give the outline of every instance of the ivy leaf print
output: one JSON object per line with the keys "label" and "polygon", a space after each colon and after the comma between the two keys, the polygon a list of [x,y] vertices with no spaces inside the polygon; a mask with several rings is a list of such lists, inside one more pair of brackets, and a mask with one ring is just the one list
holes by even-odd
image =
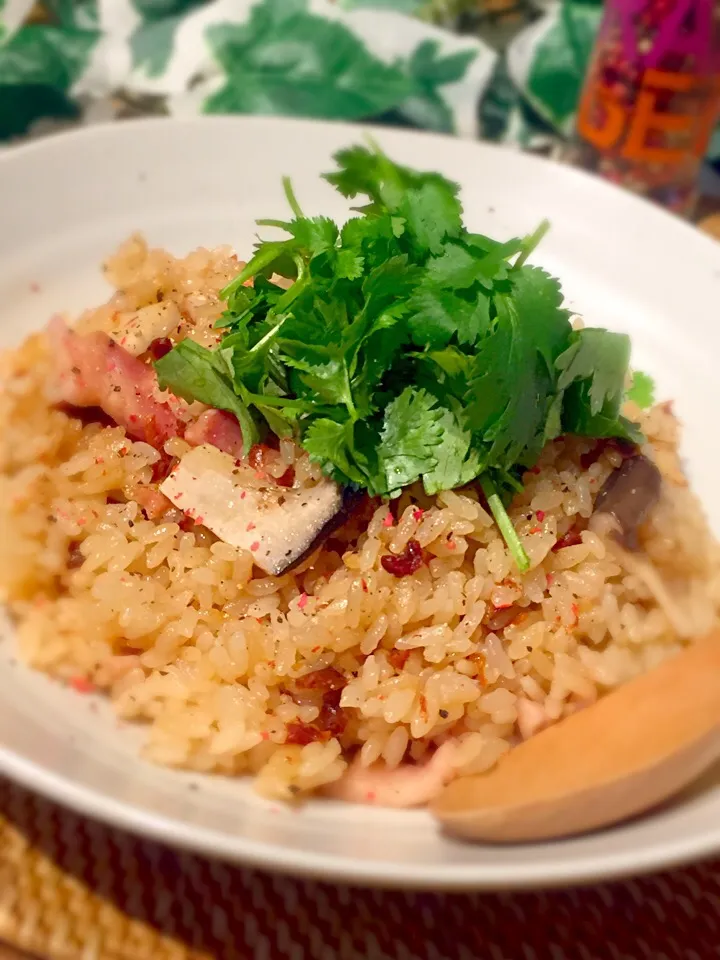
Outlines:
{"label": "ivy leaf print", "polygon": [[342,24],[309,13],[306,0],[267,0],[253,8],[245,25],[219,24],[208,28],[207,35],[214,56],[227,75],[225,85],[205,101],[204,110],[210,113],[256,113],[310,116],[334,119],[359,119],[382,113],[405,101],[413,92],[413,83],[398,67],[387,65],[372,55],[364,44]]}
{"label": "ivy leaf print", "polygon": [[98,0],[43,0],[43,6],[49,15],[53,24],[63,27],[70,27],[93,30],[98,28]]}
{"label": "ivy leaf print", "polygon": [[167,67],[173,52],[175,33],[188,13],[205,4],[208,0],[132,0],[134,7],[144,17],[143,22],[137,26],[130,38],[133,67],[143,69],[148,77],[157,77],[162,75]]}
{"label": "ivy leaf print", "polygon": [[437,41],[428,39],[419,45],[406,65],[406,72],[413,85],[413,93],[400,107],[400,112],[415,125],[420,127],[448,133],[454,132],[453,114],[439,91],[445,85],[458,82],[463,79],[470,65],[478,55],[476,50],[461,51],[446,56],[442,55]]}
{"label": "ivy leaf print", "polygon": [[30,25],[21,28],[0,47],[0,139],[23,134],[40,117],[73,117],[79,112],[69,95],[70,89],[84,69],[99,35],[96,31],[43,25]]}
{"label": "ivy leaf print", "polygon": [[204,5],[209,0],[131,0],[133,6],[142,17],[147,20],[156,20],[168,17],[180,16],[189,12],[195,8]]}
{"label": "ivy leaf print", "polygon": [[398,12],[406,14],[414,14],[420,11],[425,4],[425,0],[339,0],[339,4],[341,8],[346,10],[367,9],[367,8]]}
{"label": "ivy leaf print", "polygon": [[549,28],[541,35],[533,52],[527,82],[527,94],[540,113],[560,130],[566,130],[574,117],[589,59],[602,15],[602,6],[570,0],[565,0],[549,15]]}

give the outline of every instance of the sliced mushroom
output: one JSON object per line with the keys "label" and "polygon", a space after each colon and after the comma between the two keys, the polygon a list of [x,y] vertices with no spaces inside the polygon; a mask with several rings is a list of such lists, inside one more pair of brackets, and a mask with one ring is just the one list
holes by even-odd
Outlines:
{"label": "sliced mushroom", "polygon": [[230,545],[250,552],[257,566],[272,575],[280,575],[306,557],[318,543],[344,521],[351,495],[330,480],[323,480],[311,488],[293,490],[272,482],[262,485],[247,484],[247,472],[230,456],[209,445],[203,445],[187,452],[160,487],[163,494],[190,517]]}
{"label": "sliced mushroom", "polygon": [[594,509],[595,527],[599,526],[597,518],[606,514],[613,522],[614,532],[617,539],[626,549],[634,551],[639,550],[638,530],[660,498],[662,479],[659,469],[652,460],[641,454],[625,460],[609,477],[597,496]]}

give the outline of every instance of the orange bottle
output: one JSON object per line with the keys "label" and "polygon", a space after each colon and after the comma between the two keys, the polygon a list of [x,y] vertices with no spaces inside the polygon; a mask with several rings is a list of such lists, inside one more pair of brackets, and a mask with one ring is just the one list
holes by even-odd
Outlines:
{"label": "orange bottle", "polygon": [[606,0],[606,9],[586,79],[577,117],[578,162],[606,177],[688,216],[692,211],[700,165],[720,111],[720,5],[713,0]]}

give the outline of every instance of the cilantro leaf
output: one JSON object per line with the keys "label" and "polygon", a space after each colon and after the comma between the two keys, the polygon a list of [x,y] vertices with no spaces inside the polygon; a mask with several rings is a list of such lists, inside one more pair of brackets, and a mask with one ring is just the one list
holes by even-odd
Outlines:
{"label": "cilantro leaf", "polygon": [[436,398],[425,390],[408,387],[386,408],[377,454],[382,475],[376,493],[389,493],[413,482],[425,473],[434,470],[439,464],[434,452],[442,441],[442,410],[438,408]]}
{"label": "cilantro leaf", "polygon": [[313,421],[308,428],[303,440],[303,447],[309,454],[312,460],[318,463],[324,471],[334,477],[340,483],[355,483],[364,486],[368,480],[354,460],[353,452],[352,423],[342,423],[322,418]]}
{"label": "cilantro leaf", "polygon": [[464,485],[476,477],[481,471],[481,457],[479,451],[472,448],[472,434],[463,420],[460,412],[444,408],[438,423],[441,434],[441,441],[433,450],[433,455],[436,460],[436,466],[423,472],[422,478],[425,492],[429,495]]}
{"label": "cilantro leaf", "polygon": [[626,394],[626,398],[634,403],[642,409],[649,409],[655,402],[655,384],[653,379],[647,374],[641,371],[634,371],[631,385]]}
{"label": "cilantro leaf", "polygon": [[579,380],[587,380],[590,384],[588,394],[591,415],[598,414],[608,402],[619,409],[624,392],[625,377],[630,353],[630,342],[628,336],[597,328],[586,328],[574,334],[571,346],[556,359],[556,366],[560,373],[558,384],[559,390],[564,390],[572,383]]}

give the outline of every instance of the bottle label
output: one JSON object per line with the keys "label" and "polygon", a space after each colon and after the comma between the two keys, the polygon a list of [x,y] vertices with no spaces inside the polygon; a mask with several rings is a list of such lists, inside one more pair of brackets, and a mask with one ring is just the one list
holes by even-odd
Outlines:
{"label": "bottle label", "polygon": [[604,153],[611,153],[630,162],[672,166],[703,155],[718,115],[720,102],[720,36],[714,0],[607,0],[606,11],[582,98],[578,118],[578,131],[581,137]]}

